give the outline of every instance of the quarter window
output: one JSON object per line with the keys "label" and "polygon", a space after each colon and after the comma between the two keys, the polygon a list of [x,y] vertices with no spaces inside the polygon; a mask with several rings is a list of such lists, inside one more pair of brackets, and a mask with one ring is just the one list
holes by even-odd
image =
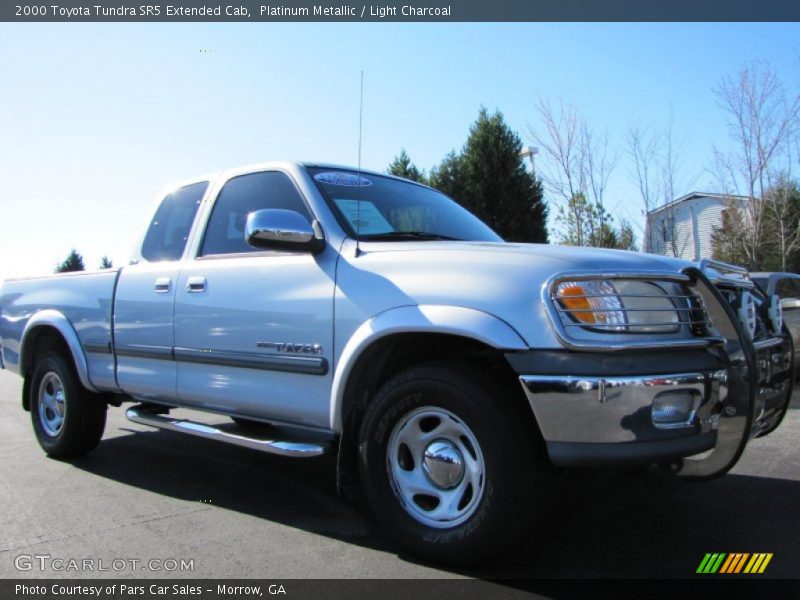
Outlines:
{"label": "quarter window", "polygon": [[781,299],[790,298],[800,298],[800,290],[798,289],[797,282],[793,279],[786,278],[779,280],[779,281],[776,287],[776,293]]}
{"label": "quarter window", "polygon": [[142,257],[148,261],[172,261],[180,259],[184,251],[189,234],[198,208],[208,186],[208,182],[200,182],[179,188],[165,197],[157,210],[145,236],[141,251]]}
{"label": "quarter window", "polygon": [[311,220],[310,214],[300,194],[289,177],[282,172],[268,171],[239,176],[230,180],[220,192],[209,220],[200,255],[211,255],[253,252],[257,250],[247,244],[244,237],[244,230],[247,217],[251,212],[264,209],[282,209],[296,211]]}

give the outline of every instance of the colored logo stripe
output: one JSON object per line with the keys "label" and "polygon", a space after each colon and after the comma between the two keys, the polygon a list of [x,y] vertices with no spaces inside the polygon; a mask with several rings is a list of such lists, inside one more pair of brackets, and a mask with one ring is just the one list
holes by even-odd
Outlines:
{"label": "colored logo stripe", "polygon": [[707,553],[696,572],[699,573],[716,573],[726,555],[725,553]]}
{"label": "colored logo stripe", "polygon": [[739,573],[743,567],[748,557],[750,556],[749,553],[730,553],[728,559],[720,571],[720,573],[728,574]]}
{"label": "colored logo stripe", "polygon": [[773,553],[706,553],[703,559],[697,569],[696,573],[709,574],[737,574],[741,573],[752,574],[757,574],[764,573],[767,566],[773,557]]}
{"label": "colored logo stripe", "polygon": [[744,571],[744,573],[764,573],[767,566],[773,557],[773,553],[758,553],[754,554]]}

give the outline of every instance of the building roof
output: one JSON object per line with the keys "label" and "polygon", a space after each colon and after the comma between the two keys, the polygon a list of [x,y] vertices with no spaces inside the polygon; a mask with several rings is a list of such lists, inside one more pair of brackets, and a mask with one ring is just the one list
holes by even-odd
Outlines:
{"label": "building roof", "polygon": [[670,208],[687,201],[696,198],[713,198],[723,200],[737,199],[742,200],[746,200],[748,197],[739,195],[718,193],[706,192],[698,192],[694,191],[687,194],[660,206],[648,212],[648,216],[656,214],[666,209]]}

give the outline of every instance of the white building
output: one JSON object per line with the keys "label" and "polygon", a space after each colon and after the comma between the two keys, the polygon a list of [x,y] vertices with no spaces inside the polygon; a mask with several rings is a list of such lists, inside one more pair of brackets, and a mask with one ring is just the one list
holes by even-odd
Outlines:
{"label": "white building", "polygon": [[713,253],[712,236],[714,229],[722,225],[723,211],[727,210],[732,202],[747,201],[744,197],[710,193],[692,192],[656,209],[648,212],[643,243],[643,251],[651,253],[672,256],[690,260],[699,260],[705,258],[711,258]]}

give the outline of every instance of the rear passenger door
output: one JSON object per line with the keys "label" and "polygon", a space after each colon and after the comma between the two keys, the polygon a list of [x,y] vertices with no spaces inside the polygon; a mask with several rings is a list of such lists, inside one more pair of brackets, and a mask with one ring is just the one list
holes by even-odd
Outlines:
{"label": "rear passenger door", "polygon": [[185,251],[189,234],[209,182],[202,181],[178,188],[163,199],[150,224],[143,241],[138,262],[125,267],[121,273],[114,298],[114,344],[117,361],[117,385],[128,394],[150,399],[174,402],[177,396],[176,383],[177,369],[171,353],[174,345],[173,318],[176,284],[181,259]]}
{"label": "rear passenger door", "polygon": [[323,427],[329,426],[330,363],[332,359],[334,275],[336,253],[329,247],[317,255],[301,252],[258,250],[246,244],[243,232],[248,213],[267,208],[296,211],[312,222],[314,215],[289,174],[273,170],[240,175],[227,181],[218,194],[195,257],[187,261],[180,274],[176,290],[175,321],[175,357],[178,367],[178,392],[181,403],[230,414]]}

